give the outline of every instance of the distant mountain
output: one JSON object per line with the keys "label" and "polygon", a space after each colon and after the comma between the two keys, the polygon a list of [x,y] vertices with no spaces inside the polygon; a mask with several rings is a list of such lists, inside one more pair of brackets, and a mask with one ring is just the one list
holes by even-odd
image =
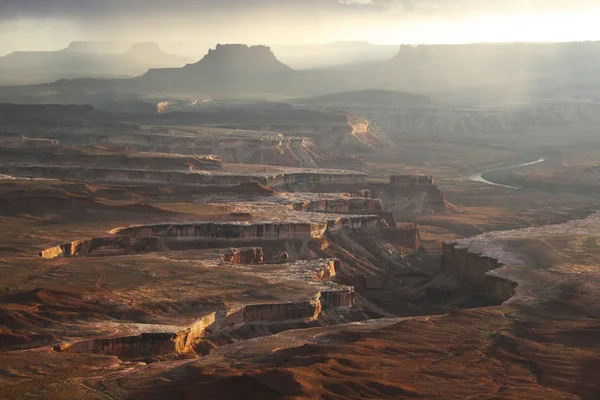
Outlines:
{"label": "distant mountain", "polygon": [[219,44],[196,63],[187,65],[182,68],[175,68],[153,69],[135,80],[135,87],[145,92],[194,93],[202,92],[207,93],[231,94],[240,93],[276,93],[289,86],[295,79],[294,70],[278,60],[268,46],[249,46],[238,44],[231,44],[223,45]]}
{"label": "distant mountain", "polygon": [[159,49],[155,43],[142,43],[136,44],[123,54],[101,53],[94,53],[90,51],[107,51],[113,48],[111,43],[104,43],[74,42],[66,49],[60,51],[42,52],[15,52],[0,58],[0,85],[11,85],[35,84],[55,81],[59,79],[68,79],[89,77],[98,78],[106,78],[129,77],[142,74],[151,68],[162,67],[181,66],[190,60],[185,58],[168,54]]}
{"label": "distant mountain", "polygon": [[[77,103],[88,102],[102,109],[109,107],[118,109],[120,104],[140,109],[148,106],[136,100],[160,103],[169,100],[224,97],[263,98],[288,98],[313,97],[314,104],[323,103],[351,104],[355,103],[398,104],[416,99],[398,92],[418,93],[432,98],[465,101],[520,101],[543,97],[600,98],[600,42],[575,43],[526,43],[402,46],[394,57],[381,63],[361,68],[335,68],[315,70],[295,70],[280,61],[269,47],[236,44],[218,45],[197,62],[178,68],[153,68],[137,78],[104,80],[90,79],[63,80],[50,84],[0,90],[0,101],[30,103],[35,102],[64,104],[69,101]],[[165,63],[177,60],[152,43],[135,44],[126,54],[117,55],[52,52],[16,53],[0,59],[0,80],[17,75],[34,77],[65,74],[96,77],[112,74],[144,68],[158,60]],[[351,48],[362,44],[347,44]]]}
{"label": "distant mountain", "polygon": [[371,86],[442,94],[453,93],[505,98],[511,98],[548,95],[600,88],[600,42],[580,42],[578,43],[515,43],[447,45],[402,46],[396,56],[372,70],[367,78]]}

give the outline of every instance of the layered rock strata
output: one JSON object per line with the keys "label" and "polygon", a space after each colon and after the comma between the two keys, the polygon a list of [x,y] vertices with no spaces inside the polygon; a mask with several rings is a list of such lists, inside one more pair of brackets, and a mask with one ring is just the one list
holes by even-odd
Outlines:
{"label": "layered rock strata", "polygon": [[140,335],[123,337],[107,338],[101,338],[54,346],[54,350],[59,352],[74,353],[91,353],[117,356],[121,359],[133,359],[145,357],[154,357],[171,353],[177,353],[181,354],[191,351],[193,343],[204,337],[208,329],[214,325],[216,320],[216,313],[211,313],[189,327],[174,331],[154,332],[141,333]]}
{"label": "layered rock strata", "polygon": [[222,242],[241,243],[257,239],[264,240],[280,240],[313,239],[320,238],[325,234],[347,229],[379,228],[380,220],[378,216],[350,216],[329,218],[325,215],[320,222],[266,222],[262,223],[243,221],[150,225],[116,229],[111,232],[114,236],[80,240],[59,245],[41,251],[40,256],[49,259],[60,257],[85,256],[104,256],[165,251],[169,249],[183,249],[206,248],[205,242],[209,242],[208,247],[214,247],[210,243],[220,246]]}
{"label": "layered rock strata", "polygon": [[359,213],[377,213],[383,211],[383,205],[380,199],[360,198],[346,197],[348,198],[334,199],[325,199],[309,201],[295,204],[293,209],[300,211],[334,213],[350,214]]}
{"label": "layered rock strata", "polygon": [[442,269],[447,272],[453,273],[463,280],[478,288],[483,292],[490,303],[500,304],[508,300],[515,295],[515,290],[518,285],[517,282],[507,278],[494,275],[493,271],[505,265],[496,258],[491,257],[470,251],[469,247],[462,247],[465,243],[443,243]]}
{"label": "layered rock strata", "polygon": [[343,229],[359,229],[379,226],[379,216],[364,215],[337,217],[329,217],[325,214],[321,222],[311,222],[263,223],[243,221],[235,221],[226,223],[214,222],[187,224],[172,224],[152,225],[123,228],[112,231],[113,234],[135,237],[156,236],[167,238],[192,238],[197,237],[233,239],[254,238],[316,238],[328,233]]}
{"label": "layered rock strata", "polygon": [[41,258],[50,259],[61,257],[86,256],[111,256],[135,253],[163,251],[167,249],[163,239],[159,237],[144,237],[134,238],[126,236],[112,236],[107,237],[79,240],[63,244],[40,251]]}
{"label": "layered rock strata", "polygon": [[[116,356],[124,360],[152,358],[165,355],[185,355],[194,351],[194,345],[203,339],[218,336],[228,332],[234,332],[246,325],[274,325],[308,323],[318,319],[323,310],[355,307],[354,289],[349,286],[339,285],[330,281],[336,274],[340,264],[338,259],[320,259],[309,261],[300,261],[283,264],[286,272],[282,278],[305,282],[311,289],[308,293],[312,293],[308,298],[282,302],[239,304],[233,304],[224,309],[209,313],[192,324],[186,327],[159,325],[149,325],[146,329],[143,324],[138,324],[138,328],[148,330],[137,335],[95,338],[67,343],[54,346],[54,351],[70,353],[90,353]],[[237,264],[241,269],[260,268],[260,265],[243,264],[244,259],[237,263],[235,258],[242,255],[251,263],[261,264],[262,248],[214,250],[203,254],[203,262],[212,260],[224,268],[228,265]]]}
{"label": "layered rock strata", "polygon": [[226,250],[222,256],[223,261],[233,264],[261,264],[264,260],[264,256],[262,248],[258,247],[249,247],[247,248],[235,249]]}
{"label": "layered rock strata", "polygon": [[453,273],[479,288],[494,303],[506,302],[512,304],[539,304],[546,301],[555,302],[564,288],[585,276],[586,280],[584,285],[588,296],[595,296],[600,286],[597,276],[597,247],[600,242],[600,213],[595,213],[584,219],[570,221],[563,224],[487,233],[478,236],[444,244],[442,264],[443,270]]}
{"label": "layered rock strata", "polygon": [[383,228],[387,233],[386,239],[391,243],[399,245],[413,249],[413,250],[419,248],[420,244],[420,233],[419,228],[417,224],[407,224],[407,225],[395,227],[387,228]]}
{"label": "layered rock strata", "polygon": [[43,165],[68,167],[103,168],[151,169],[153,168],[167,170],[219,169],[223,166],[221,156],[211,154],[199,155],[187,155],[168,153],[133,152],[124,150],[116,151],[94,148],[80,149],[57,146],[51,149],[37,148],[0,149],[0,159],[5,166],[38,166]]}
{"label": "layered rock strata", "polygon": [[270,187],[275,187],[287,184],[295,184],[318,183],[326,184],[333,183],[365,183],[367,178],[365,174],[351,171],[331,170],[291,169],[285,172],[279,173],[258,172],[245,174],[239,174],[222,172],[188,171],[139,170],[131,169],[91,168],[49,166],[3,165],[0,169],[0,174],[22,177],[45,178],[76,180],[118,182],[161,183],[169,183],[182,185],[203,186],[225,186],[238,185],[250,182],[257,182]]}
{"label": "layered rock strata", "polygon": [[[0,139],[2,147],[22,150],[47,149],[58,150],[67,146],[74,146],[86,148],[101,146],[119,153],[125,151],[129,152],[183,155],[198,157],[214,155],[229,163],[246,163],[276,165],[295,167],[318,167],[317,157],[311,149],[315,146],[314,139],[294,136],[287,137],[277,133],[240,130],[240,131],[212,128],[204,130],[200,128],[196,134],[132,133],[106,134],[73,132],[49,133],[36,138],[26,138],[18,134],[9,134]],[[64,155],[60,165],[76,161],[76,155],[72,154],[68,156]],[[45,159],[50,159],[51,154],[44,154]]]}
{"label": "layered rock strata", "polygon": [[415,214],[446,210],[447,204],[444,193],[434,182],[433,176],[393,175],[388,183],[376,182],[343,182],[339,181],[323,182],[316,180],[306,182],[300,186],[292,182],[284,184],[285,189],[292,191],[297,191],[319,193],[329,193],[333,191],[351,193],[356,193],[362,190],[368,190],[371,197],[379,199],[385,209],[398,215],[405,213],[411,213]]}

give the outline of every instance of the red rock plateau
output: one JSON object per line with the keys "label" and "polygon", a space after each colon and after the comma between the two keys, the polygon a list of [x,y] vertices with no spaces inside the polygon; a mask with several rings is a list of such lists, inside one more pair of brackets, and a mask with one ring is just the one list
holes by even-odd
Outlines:
{"label": "red rock plateau", "polygon": [[[438,398],[451,399],[600,399],[600,310],[598,260],[600,214],[557,224],[465,235],[465,226],[476,229],[472,212],[447,201],[446,178],[439,185],[426,164],[407,167],[373,159],[384,153],[388,138],[374,122],[349,113],[295,108],[292,112],[249,107],[227,123],[225,114],[173,112],[162,115],[118,115],[78,106],[0,106],[0,384],[1,399],[366,399]],[[493,227],[501,226],[494,213],[484,221]],[[507,187],[492,194],[510,200]],[[210,67],[208,61],[185,70]],[[153,71],[148,76],[173,72]]]}

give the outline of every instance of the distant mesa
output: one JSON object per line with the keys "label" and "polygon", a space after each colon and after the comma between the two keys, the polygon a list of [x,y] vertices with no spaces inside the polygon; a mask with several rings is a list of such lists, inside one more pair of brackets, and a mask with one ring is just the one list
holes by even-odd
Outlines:
{"label": "distant mesa", "polygon": [[129,44],[106,42],[73,42],[65,49],[59,51],[37,52],[14,52],[5,57],[0,57],[0,85],[19,85],[48,83],[63,79],[94,78],[104,79],[129,77],[144,74],[149,68],[176,67],[184,65],[191,60],[186,58],[169,54],[161,50],[157,44],[149,42],[145,43]]}
{"label": "distant mesa", "polygon": [[270,72],[290,72],[292,69],[278,60],[270,47],[261,45],[251,46],[240,44],[217,44],[216,49],[210,49],[206,56],[197,63],[186,66],[185,68],[191,68],[195,67],[200,68],[207,66],[221,67],[226,64],[232,70],[252,70]]}
{"label": "distant mesa", "polygon": [[265,93],[272,92],[281,92],[282,87],[286,86],[293,77],[294,70],[278,60],[268,46],[249,46],[241,44],[218,44],[215,49],[211,49],[201,60],[193,64],[189,64],[182,68],[175,68],[153,69],[137,79],[138,86],[145,91],[161,90],[166,91],[191,92],[225,93],[225,94],[259,92]]}
{"label": "distant mesa", "polygon": [[166,57],[175,57],[185,61],[185,58],[171,55],[161,49],[157,43],[153,42],[128,43],[120,42],[100,42],[74,41],[66,48],[61,51],[63,52],[94,55],[119,55],[136,59],[157,62],[157,57],[165,58]]}
{"label": "distant mesa", "polygon": [[583,87],[597,87],[599,81],[597,71],[600,66],[600,60],[597,56],[600,46],[600,42],[573,42],[569,43],[482,43],[451,45],[402,45],[395,57],[377,67],[371,74],[373,78],[371,84],[376,87],[399,88],[410,91],[467,93],[504,98],[518,99],[567,91]]}

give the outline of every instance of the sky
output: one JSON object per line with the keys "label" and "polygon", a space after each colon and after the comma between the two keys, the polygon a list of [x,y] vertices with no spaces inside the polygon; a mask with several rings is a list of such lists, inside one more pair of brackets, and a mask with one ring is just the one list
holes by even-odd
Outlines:
{"label": "sky", "polygon": [[270,45],[324,43],[336,41],[366,41],[376,44],[398,44],[493,42],[518,41],[572,41],[600,39],[600,1],[596,0],[0,0],[0,55],[17,50],[54,50],[66,47],[69,42],[76,40],[115,41],[154,41],[162,43],[180,42],[209,44],[228,43],[266,44]]}

